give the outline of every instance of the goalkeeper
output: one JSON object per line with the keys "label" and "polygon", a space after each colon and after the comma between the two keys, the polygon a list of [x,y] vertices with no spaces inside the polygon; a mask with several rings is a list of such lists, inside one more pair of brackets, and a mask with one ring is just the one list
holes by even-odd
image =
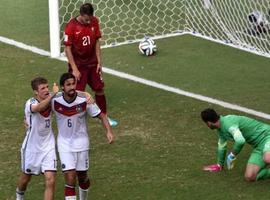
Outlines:
{"label": "goalkeeper", "polygon": [[270,33],[270,24],[268,20],[267,19],[266,15],[262,12],[256,10],[252,12],[248,15],[248,21],[250,26],[247,30],[247,32],[248,34],[256,36],[257,35]]}
{"label": "goalkeeper", "polygon": [[[225,160],[227,165],[228,170],[230,170],[234,167],[236,159],[238,155],[242,149],[245,143],[249,144],[254,148],[249,158],[246,168],[245,175],[245,179],[248,181],[254,181],[269,178],[270,176],[270,168],[267,168],[267,165],[270,164],[270,125],[265,124],[254,119],[242,116],[234,115],[219,116],[213,109],[208,108],[201,112],[201,117],[202,119],[210,129],[217,129],[218,137],[218,155],[217,164],[210,165],[203,168],[206,171],[216,172],[220,171],[224,168]],[[233,147],[226,157],[227,145],[227,141],[234,141]]]}

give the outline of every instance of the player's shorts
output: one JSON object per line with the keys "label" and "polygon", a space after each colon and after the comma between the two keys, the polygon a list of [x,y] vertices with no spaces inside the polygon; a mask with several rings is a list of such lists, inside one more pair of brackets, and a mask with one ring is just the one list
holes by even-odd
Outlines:
{"label": "player's shorts", "polygon": [[27,174],[40,175],[38,174],[43,173],[46,171],[57,171],[57,161],[55,149],[51,149],[50,151],[46,152],[32,152],[26,151],[22,149],[21,152],[21,166],[22,172],[26,173]]}
{"label": "player's shorts", "polygon": [[[76,82],[78,83],[77,84],[76,89],[81,91],[85,91],[86,85],[88,84],[94,92],[95,91],[102,90],[104,87],[104,83],[102,77],[103,76],[99,73],[96,73],[96,67],[89,67],[79,66],[79,70],[81,74],[80,80]],[[69,68],[69,72],[72,72],[71,68]]]}
{"label": "player's shorts", "polygon": [[248,164],[254,164],[262,168],[264,168],[266,165],[263,159],[263,154],[266,152],[270,152],[270,135],[264,139],[264,141],[255,148],[253,150],[248,161]]}
{"label": "player's shorts", "polygon": [[70,170],[83,171],[87,171],[89,168],[89,151],[87,150],[88,151],[74,152],[59,152],[60,159],[61,163],[62,172]]}

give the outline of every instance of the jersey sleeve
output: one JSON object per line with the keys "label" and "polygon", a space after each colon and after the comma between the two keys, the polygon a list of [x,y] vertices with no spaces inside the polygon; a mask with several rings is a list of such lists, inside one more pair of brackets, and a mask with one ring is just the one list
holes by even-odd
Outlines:
{"label": "jersey sleeve", "polygon": [[73,24],[71,21],[66,25],[64,33],[64,45],[67,46],[71,46],[73,42],[74,33],[73,28]]}
{"label": "jersey sleeve", "polygon": [[235,142],[233,146],[233,153],[237,155],[242,149],[246,141],[242,134],[240,130],[237,126],[231,126],[228,130],[230,134],[232,134],[233,137]]}
{"label": "jersey sleeve", "polygon": [[98,116],[101,112],[100,108],[96,105],[98,104],[93,103],[95,104],[88,104],[87,107],[87,112],[92,118],[93,116],[93,118]]}
{"label": "jersey sleeve", "polygon": [[34,99],[30,99],[26,102],[25,107],[25,114],[28,113],[34,113],[32,110],[32,105],[37,105],[38,103],[38,101]]}
{"label": "jersey sleeve", "polygon": [[227,140],[223,137],[220,135],[219,136],[218,144],[217,153],[217,163],[221,165],[222,166],[224,166],[225,159],[227,150]]}
{"label": "jersey sleeve", "polygon": [[96,39],[98,39],[102,37],[102,35],[100,29],[99,22],[98,18],[95,18],[95,31]]}

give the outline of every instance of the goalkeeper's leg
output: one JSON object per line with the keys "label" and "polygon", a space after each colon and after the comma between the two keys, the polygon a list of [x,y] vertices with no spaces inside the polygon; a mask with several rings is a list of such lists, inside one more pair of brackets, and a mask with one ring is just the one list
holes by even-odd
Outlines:
{"label": "goalkeeper's leg", "polygon": [[250,182],[252,181],[256,181],[256,178],[258,174],[261,169],[265,168],[266,165],[264,161],[263,160],[262,151],[260,149],[256,148],[252,151],[252,152],[248,161],[245,173],[245,180]]}
{"label": "goalkeeper's leg", "polygon": [[264,146],[263,155],[263,160],[266,165],[266,167],[262,168],[258,174],[256,180],[260,180],[270,178],[270,170],[269,166],[270,162],[270,142],[268,141],[267,141]]}

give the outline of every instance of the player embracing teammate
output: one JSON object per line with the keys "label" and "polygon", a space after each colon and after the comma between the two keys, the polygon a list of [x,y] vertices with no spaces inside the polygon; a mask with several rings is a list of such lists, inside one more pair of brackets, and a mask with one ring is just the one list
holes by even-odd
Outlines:
{"label": "player embracing teammate", "polygon": [[[32,80],[32,86],[35,96],[27,101],[25,108],[25,112],[27,131],[21,150],[22,169],[22,173],[18,181],[16,192],[16,200],[24,200],[24,194],[33,174],[36,175],[43,173],[45,177],[45,185],[44,200],[54,200],[55,178],[57,167],[57,162],[55,150],[55,141],[51,126],[51,110],[55,112],[58,129],[57,146],[59,153],[61,165],[65,180],[65,200],[76,200],[76,179],[78,179],[80,200],[87,200],[87,193],[90,183],[87,173],[89,166],[89,138],[86,126],[86,117],[88,113],[92,117],[98,117],[106,130],[106,136],[109,143],[112,143],[114,139],[111,126],[116,126],[118,122],[108,117],[106,99],[104,92],[104,84],[102,76],[100,41],[101,35],[98,19],[93,15],[94,11],[93,6],[89,3],[84,3],[80,9],[80,15],[74,18],[66,25],[64,42],[66,55],[69,63],[69,73],[64,73],[60,79],[60,85],[62,89],[62,93],[58,93],[58,86],[54,85],[52,94],[49,93],[48,85],[48,81],[41,77]],[[88,101],[84,93],[77,92],[85,90],[87,83],[95,93],[96,103]]]}

